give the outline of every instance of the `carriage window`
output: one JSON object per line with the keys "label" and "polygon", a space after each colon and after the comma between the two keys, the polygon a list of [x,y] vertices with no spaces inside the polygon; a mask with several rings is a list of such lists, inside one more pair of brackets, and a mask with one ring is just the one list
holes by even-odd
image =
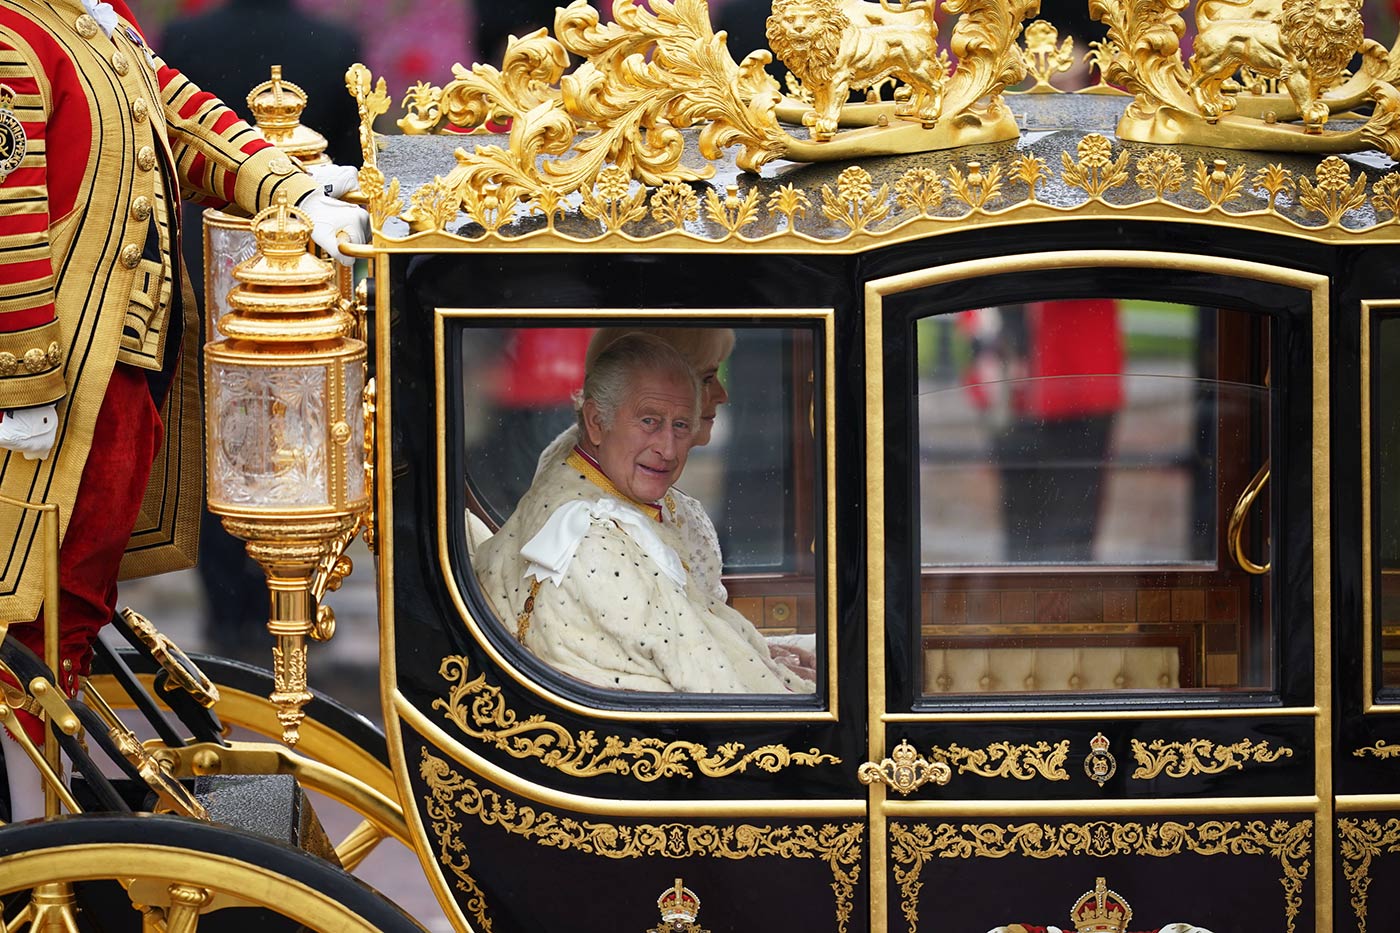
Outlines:
{"label": "carriage window", "polygon": [[1380,635],[1381,688],[1389,690],[1400,688],[1400,490],[1400,409],[1391,401],[1400,396],[1400,317],[1392,312],[1379,312],[1376,317],[1373,333],[1372,371],[1372,479],[1374,522],[1374,572],[1378,578],[1377,612]]}
{"label": "carriage window", "polygon": [[1148,302],[1104,299],[1044,302],[927,317],[917,323],[922,656],[925,694],[1268,687],[1271,668],[1268,469],[1270,448],[1269,321],[1240,312]]}
{"label": "carriage window", "polygon": [[[469,546],[476,575],[502,624],[539,659],[594,686],[659,692],[812,693],[815,683],[821,502],[816,407],[818,330],[801,327],[657,327],[617,323],[604,327],[466,328],[463,339],[463,449]],[[686,408],[687,388],[655,361],[660,356],[689,367],[700,381],[698,419]],[[602,389],[579,413],[576,400],[591,372],[602,386],[611,372],[619,391]]]}

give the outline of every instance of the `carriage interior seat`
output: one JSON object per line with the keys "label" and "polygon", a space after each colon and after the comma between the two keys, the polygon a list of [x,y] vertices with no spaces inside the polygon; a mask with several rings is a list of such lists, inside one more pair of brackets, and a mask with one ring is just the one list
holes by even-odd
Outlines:
{"label": "carriage interior seat", "polygon": [[1128,645],[1060,647],[1051,646],[958,648],[954,647],[924,647],[924,694],[1038,691],[1082,691],[1139,689],[1156,690],[1181,686],[1182,657],[1175,646]]}

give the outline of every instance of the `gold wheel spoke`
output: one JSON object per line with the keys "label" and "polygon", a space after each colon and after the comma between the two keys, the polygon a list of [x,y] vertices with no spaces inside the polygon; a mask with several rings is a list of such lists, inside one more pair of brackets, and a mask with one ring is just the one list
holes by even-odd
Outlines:
{"label": "gold wheel spoke", "polygon": [[335,850],[342,866],[348,872],[355,871],[387,835],[368,820],[364,820],[337,845]]}

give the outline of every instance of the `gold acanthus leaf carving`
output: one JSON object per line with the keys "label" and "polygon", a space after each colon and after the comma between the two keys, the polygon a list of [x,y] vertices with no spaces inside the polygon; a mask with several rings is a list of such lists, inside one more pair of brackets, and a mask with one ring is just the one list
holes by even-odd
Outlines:
{"label": "gold acanthus leaf carving", "polygon": [[1362,758],[1369,755],[1381,759],[1400,757],[1400,745],[1393,744],[1382,740],[1379,740],[1372,745],[1356,749],[1353,753],[1354,757]]}
{"label": "gold acanthus leaf carving", "polygon": [[1272,748],[1267,741],[1256,742],[1246,739],[1231,745],[1218,745],[1208,740],[1194,739],[1183,742],[1173,742],[1157,739],[1147,743],[1134,739],[1131,743],[1131,751],[1139,766],[1133,773],[1133,779],[1149,780],[1163,774],[1171,778],[1182,778],[1194,775],[1218,774],[1230,769],[1243,770],[1247,763],[1271,763],[1294,755],[1294,751],[1288,747]]}
{"label": "gold acanthus leaf carving", "polygon": [[1190,76],[1181,57],[1180,43],[1185,33],[1185,23],[1179,14],[1187,5],[1188,0],[1089,0],[1089,12],[1092,17],[1108,26],[1108,41],[1112,44],[1113,56],[1102,73],[1106,83],[1123,87],[1135,96],[1128,110],[1143,118],[1149,118],[1161,103],[1186,111],[1194,110],[1192,98],[1186,90],[1190,82]]}
{"label": "gold acanthus leaf carving", "polygon": [[1357,933],[1367,933],[1369,887],[1372,879],[1371,872],[1371,861],[1380,855],[1400,853],[1400,820],[1392,818],[1382,822],[1376,819],[1359,820],[1351,818],[1340,818],[1337,824],[1338,841],[1344,876],[1348,883],[1351,906],[1357,921]]}
{"label": "gold acanthus leaf carving", "polygon": [[944,0],[943,13],[958,16],[949,41],[949,48],[959,63],[947,82],[942,105],[942,114],[952,117],[969,110],[984,97],[991,101],[990,113],[995,113],[1002,105],[1002,91],[1023,81],[1028,72],[1018,44],[1024,19],[1039,9],[1040,0]]}
{"label": "gold acanthus leaf carving", "polygon": [[1061,740],[1053,745],[1043,740],[1030,745],[1020,745],[1008,742],[996,742],[983,749],[968,748],[955,743],[945,748],[934,746],[931,751],[934,757],[940,758],[961,773],[968,773],[987,778],[1012,778],[1024,781],[1033,779],[1037,775],[1051,781],[1068,781],[1069,776],[1064,767],[1070,751],[1070,740]]}
{"label": "gold acanthus leaf carving", "polygon": [[1311,819],[1291,823],[1281,819],[1268,823],[1261,820],[1151,823],[1102,821],[1059,824],[909,824],[893,820],[889,825],[894,878],[901,891],[901,906],[912,933],[916,933],[921,870],[930,860],[1021,857],[1040,860],[1067,856],[1110,857],[1139,856],[1162,858],[1184,855],[1228,856],[1267,855],[1281,863],[1286,933],[1296,933],[1296,921],[1303,905],[1302,893],[1311,865],[1313,826]]}
{"label": "gold acanthus leaf carving", "polygon": [[481,902],[480,917],[486,917],[484,895],[469,874],[470,862],[459,834],[461,817],[469,817],[552,849],[618,860],[645,858],[681,859],[703,857],[739,860],[762,857],[822,861],[831,869],[838,931],[847,931],[864,855],[864,824],[711,825],[687,823],[637,823],[615,824],[564,817],[510,798],[452,770],[448,763],[424,749],[418,773],[429,789],[424,805],[439,846],[439,861],[457,876],[464,891]]}
{"label": "gold acanthus leaf carving", "polygon": [[[442,89],[438,116],[456,127],[474,129],[488,123],[500,123],[520,117],[542,104],[556,103],[561,99],[557,84],[570,65],[568,51],[542,28],[521,38],[510,37],[500,70],[489,64],[473,64],[469,70],[459,64],[452,67],[454,79]],[[422,131],[428,132],[437,127],[436,123]]]}
{"label": "gold acanthus leaf carving", "polygon": [[747,771],[750,766],[772,774],[791,766],[838,765],[841,758],[815,750],[794,752],[782,745],[768,744],[748,751],[742,743],[726,742],[715,749],[690,741],[663,741],[657,738],[608,736],[600,740],[591,730],[576,735],[538,714],[522,718],[507,706],[499,688],[486,682],[484,674],[472,678],[468,660],[459,656],[449,656],[442,661],[439,674],[453,683],[447,698],[433,700],[433,709],[439,709],[466,734],[518,759],[532,759],[572,777],[588,778],[606,775],[629,776],[641,782],[677,777],[692,778],[697,771],[705,777],[720,778]]}

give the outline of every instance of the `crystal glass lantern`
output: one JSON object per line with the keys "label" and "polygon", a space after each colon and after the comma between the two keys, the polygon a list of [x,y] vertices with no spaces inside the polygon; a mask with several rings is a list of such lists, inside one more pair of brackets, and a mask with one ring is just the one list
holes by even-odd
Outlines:
{"label": "crystal glass lantern", "polygon": [[274,701],[287,743],[295,743],[303,705],[311,699],[306,687],[306,638],[327,639],[334,630],[330,608],[317,605],[330,577],[345,574],[343,552],[370,506],[365,449],[365,343],[353,337],[355,319],[343,306],[331,264],[308,253],[310,219],[281,200],[251,221],[258,251],[231,271],[238,284],[228,294],[229,312],[219,321],[220,338],[205,347],[208,506],[266,570],[270,592],[269,630],[273,635]]}

